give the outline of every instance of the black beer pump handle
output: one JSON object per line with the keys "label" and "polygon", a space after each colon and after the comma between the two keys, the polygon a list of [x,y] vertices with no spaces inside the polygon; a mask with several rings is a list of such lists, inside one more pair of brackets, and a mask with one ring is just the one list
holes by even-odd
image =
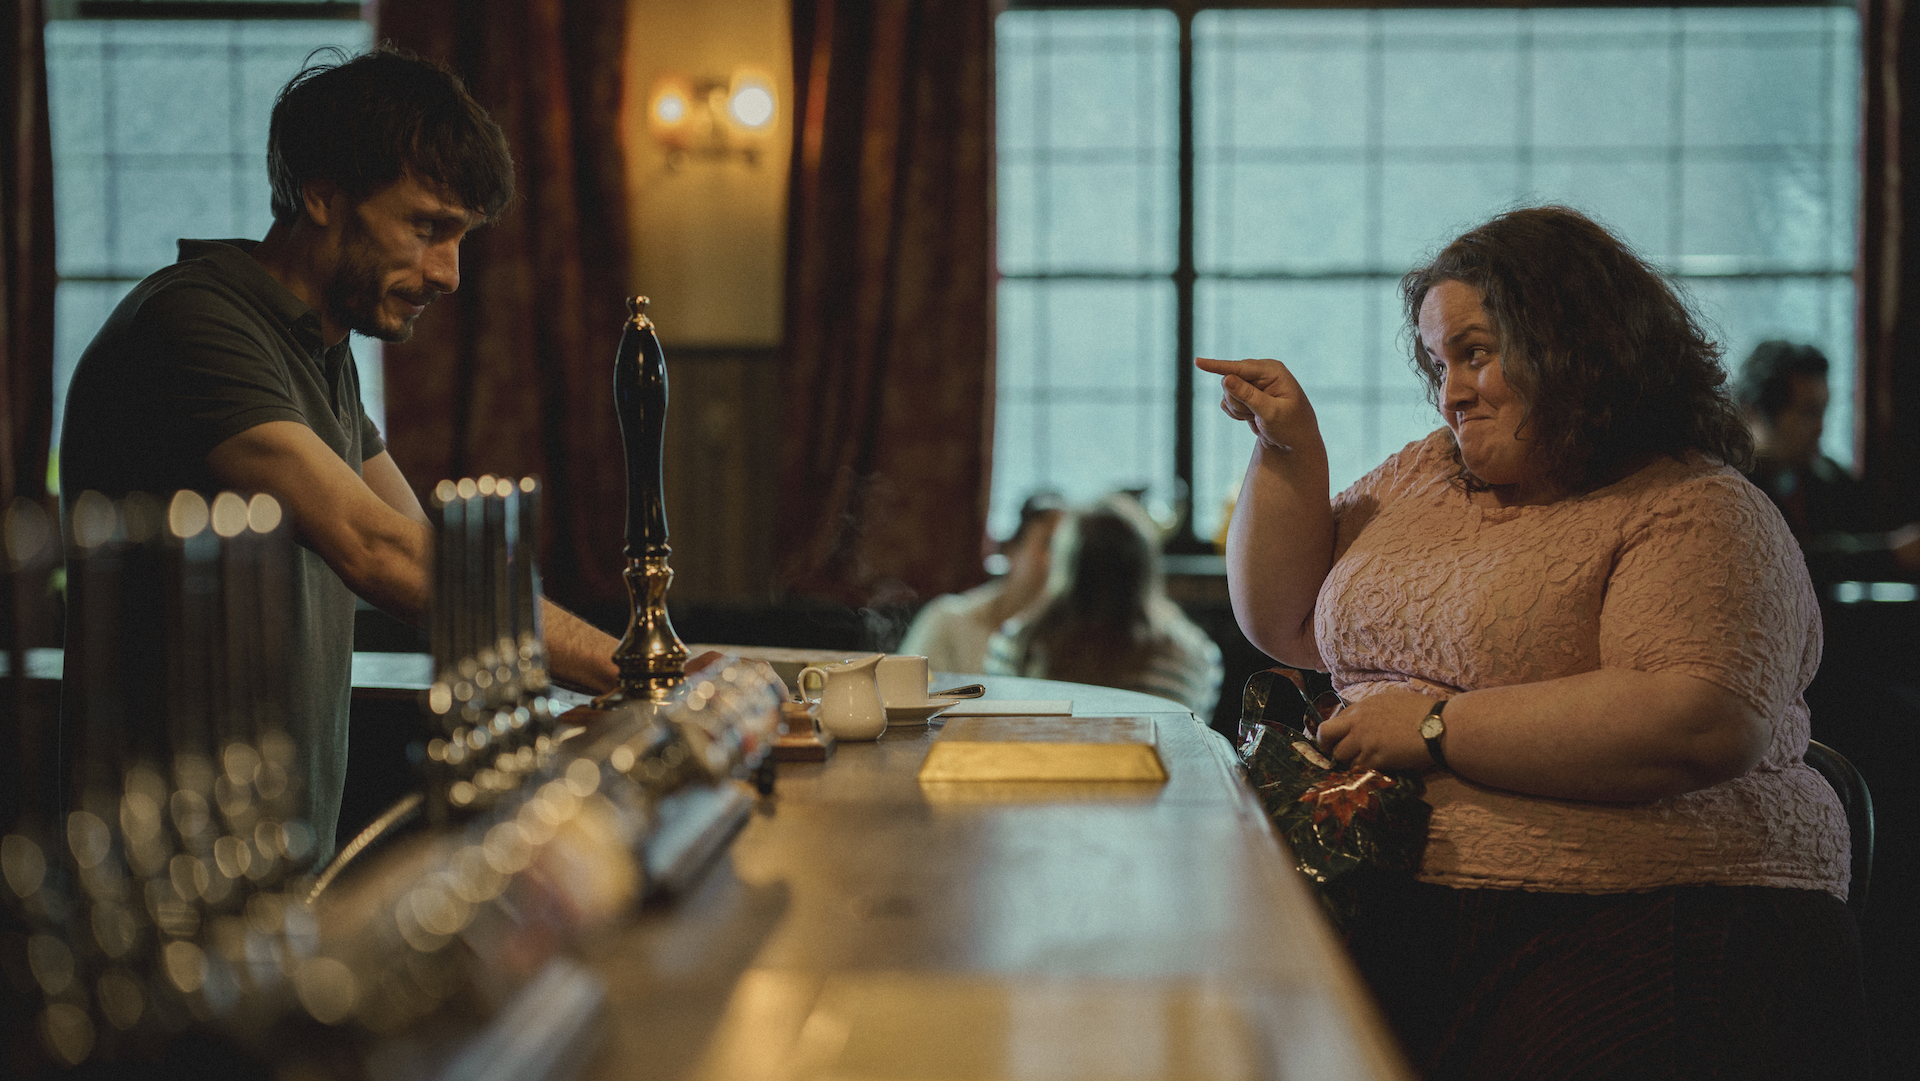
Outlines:
{"label": "black beer pump handle", "polygon": [[614,371],[614,397],[626,456],[627,492],[626,558],[636,560],[667,552],[668,534],[663,505],[664,426],[668,401],[668,388],[664,354],[653,325],[647,315],[648,297],[628,297],[630,316],[622,333]]}

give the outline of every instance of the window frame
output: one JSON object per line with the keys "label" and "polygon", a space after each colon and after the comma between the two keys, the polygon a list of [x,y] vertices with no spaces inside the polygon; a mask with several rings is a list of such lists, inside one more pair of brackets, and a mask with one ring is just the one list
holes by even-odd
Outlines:
{"label": "window frame", "polygon": [[[1165,544],[1165,552],[1174,555],[1213,554],[1214,545],[1194,532],[1195,479],[1194,369],[1188,358],[1195,355],[1196,286],[1202,277],[1195,262],[1195,216],[1194,17],[1205,10],[1257,10],[1556,9],[1797,8],[1818,7],[1855,8],[1842,0],[1692,0],[1688,2],[1657,3],[1596,0],[1385,0],[1379,3],[1362,0],[1168,0],[1159,3],[1088,0],[1005,0],[1004,10],[1163,10],[1174,14],[1178,27],[1178,109],[1176,167],[1178,201],[1175,268],[1170,275],[1176,296],[1175,328],[1174,451],[1174,475],[1186,493],[1179,507],[1178,522]],[[1006,278],[1037,281],[1085,278],[1085,274],[1037,272],[1001,275]],[[1853,274],[1858,298],[1860,268],[1857,239]],[[1128,280],[1163,280],[1161,275],[1125,274]],[[1856,347],[1854,362],[1857,371],[1864,352]],[[1859,332],[1856,300],[1855,337]],[[1204,276],[1232,278],[1234,274]]]}
{"label": "window frame", "polygon": [[[46,0],[44,24],[73,21],[170,23],[204,21],[236,22],[300,21],[305,22],[368,22],[370,7],[364,3],[335,0]],[[159,267],[131,274],[123,267],[110,264],[71,273],[61,273],[56,236],[55,293],[68,284],[131,288]],[[378,342],[363,363],[363,380],[369,367],[375,370],[364,386],[370,396],[379,394],[382,386]],[[49,450],[49,489],[57,491],[60,417],[49,427],[55,438]],[[56,298],[55,342],[60,342],[59,302]],[[376,402],[371,408],[384,418],[384,403]],[[64,386],[56,389],[56,401],[64,400]],[[55,379],[63,376],[56,353]],[[97,326],[86,329],[88,338],[98,330]]]}

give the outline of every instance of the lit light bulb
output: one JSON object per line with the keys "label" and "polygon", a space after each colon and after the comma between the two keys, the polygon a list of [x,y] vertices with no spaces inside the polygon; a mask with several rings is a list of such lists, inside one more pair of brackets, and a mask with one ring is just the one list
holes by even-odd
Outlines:
{"label": "lit light bulb", "polygon": [[676,92],[668,91],[658,97],[655,107],[655,115],[662,122],[669,125],[678,123],[685,118],[688,109],[686,100]]}
{"label": "lit light bulb", "polygon": [[756,82],[743,82],[737,86],[728,103],[728,109],[734,120],[744,127],[750,129],[760,129],[772,121],[775,110],[775,101],[770,88]]}

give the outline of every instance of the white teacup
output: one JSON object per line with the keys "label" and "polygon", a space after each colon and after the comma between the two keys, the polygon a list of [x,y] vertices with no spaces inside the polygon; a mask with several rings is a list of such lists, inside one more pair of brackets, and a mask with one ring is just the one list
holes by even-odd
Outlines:
{"label": "white teacup", "polygon": [[891,708],[926,705],[930,700],[929,693],[928,657],[915,655],[887,655],[881,659],[878,672],[879,689],[885,706]]}

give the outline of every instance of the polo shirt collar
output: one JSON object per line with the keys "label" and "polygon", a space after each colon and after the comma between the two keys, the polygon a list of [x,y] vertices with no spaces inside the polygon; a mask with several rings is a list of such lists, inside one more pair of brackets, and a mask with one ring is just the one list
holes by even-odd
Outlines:
{"label": "polo shirt collar", "polygon": [[[220,267],[227,279],[248,292],[261,307],[294,333],[300,342],[314,353],[334,352],[323,347],[320,314],[291,292],[252,257],[251,253],[259,242],[251,239],[200,240],[183,238],[178,240],[179,263],[194,259],[205,259]],[[348,339],[343,339],[339,346],[345,347]]]}

